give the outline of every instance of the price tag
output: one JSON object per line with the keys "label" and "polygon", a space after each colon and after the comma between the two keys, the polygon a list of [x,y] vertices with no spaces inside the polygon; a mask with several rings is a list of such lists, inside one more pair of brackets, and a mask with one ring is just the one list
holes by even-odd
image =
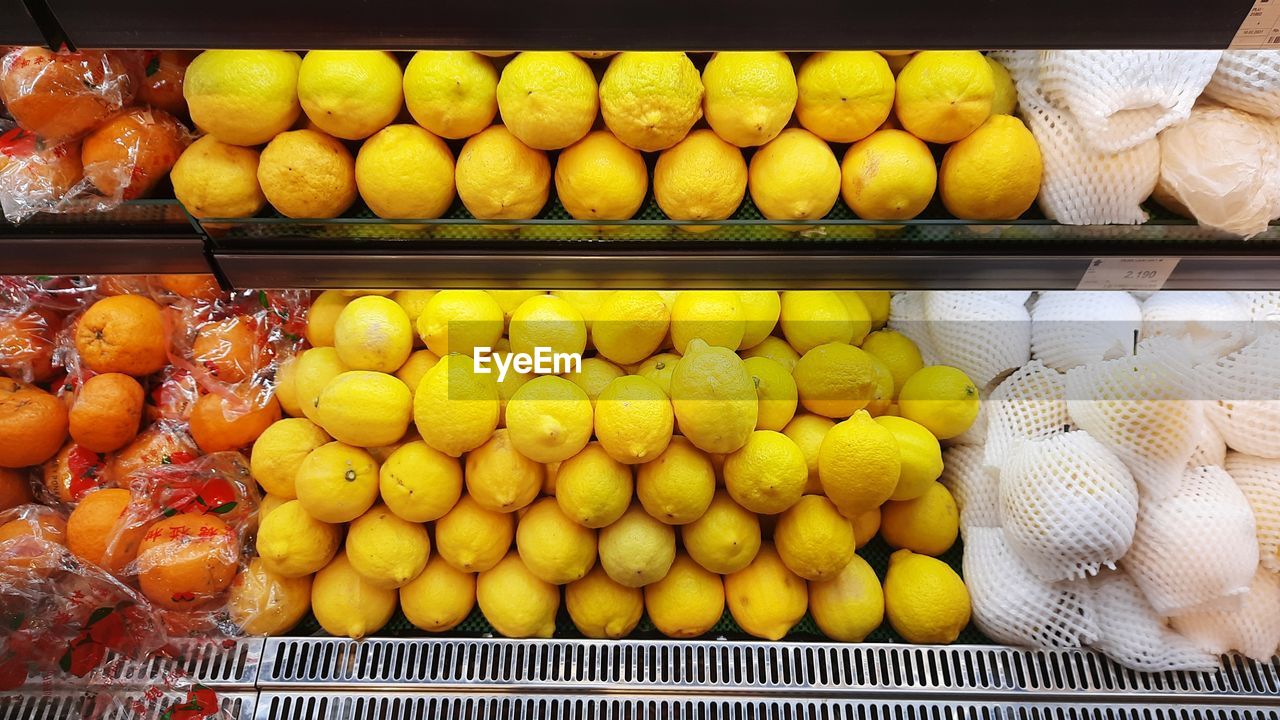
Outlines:
{"label": "price tag", "polygon": [[1076,290],[1111,290],[1156,291],[1161,289],[1179,263],[1180,258],[1172,257],[1110,257],[1093,259],[1077,286]]}
{"label": "price tag", "polygon": [[1280,49],[1280,0],[1254,0],[1253,7],[1245,19],[1230,45],[1230,49]]}

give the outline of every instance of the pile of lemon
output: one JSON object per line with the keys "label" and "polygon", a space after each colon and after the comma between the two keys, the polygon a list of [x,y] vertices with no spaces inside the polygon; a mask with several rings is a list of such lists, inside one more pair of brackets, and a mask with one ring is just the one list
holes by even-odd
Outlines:
{"label": "pile of lemon", "polygon": [[[747,193],[765,218],[792,221],[826,217],[840,197],[859,218],[903,221],[922,213],[937,193],[955,217],[981,221],[1012,220],[1027,211],[1039,193],[1043,162],[1035,138],[1015,116],[1016,94],[1007,70],[977,51],[842,51],[790,56],[780,52],[718,52],[701,69],[683,52],[570,53],[548,52],[498,53],[498,59],[463,51],[417,52],[403,68],[395,54],[375,51],[312,51],[212,50],[197,57],[187,70],[184,91],[194,123],[207,134],[185,151],[172,172],[176,197],[198,218],[243,217],[258,213],[267,202],[289,218],[330,218],[346,212],[359,197],[379,217],[406,219],[438,219],[458,197],[476,219],[528,220],[543,211],[553,188],[565,210],[578,220],[626,220],[638,213],[650,190],[662,211],[672,220],[722,220],[736,212]],[[933,153],[946,147],[940,166]]]}
{"label": "pile of lemon", "polygon": [[[251,470],[266,493],[256,547],[269,578],[313,578],[309,599],[318,622],[333,635],[360,637],[380,630],[399,606],[412,624],[427,631],[447,631],[466,619],[476,604],[497,631],[509,637],[551,637],[562,598],[575,625],[588,637],[626,637],[646,613],[658,631],[675,638],[708,633],[727,608],[743,630],[761,638],[781,639],[808,611],[825,634],[839,641],[860,641],[887,620],[909,642],[952,643],[969,620],[969,597],[960,576],[937,558],[957,540],[958,512],[949,491],[937,481],[943,467],[939,441],[959,436],[975,421],[979,391],[959,369],[925,365],[913,342],[885,326],[890,300],[888,292],[554,291],[413,290],[390,293],[326,291],[311,305],[306,336],[312,347],[281,366],[276,378],[279,402],[290,416],[267,429],[252,448]],[[538,349],[585,357],[578,366],[556,374],[482,372],[490,348],[500,359]],[[895,549],[883,584],[856,551],[878,534]]]}

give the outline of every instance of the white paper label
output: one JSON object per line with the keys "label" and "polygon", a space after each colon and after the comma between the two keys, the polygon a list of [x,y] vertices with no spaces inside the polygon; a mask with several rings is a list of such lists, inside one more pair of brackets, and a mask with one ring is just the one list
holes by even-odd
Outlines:
{"label": "white paper label", "polygon": [[1255,0],[1253,7],[1242,24],[1231,44],[1231,49],[1280,49],[1280,0]]}
{"label": "white paper label", "polygon": [[1109,257],[1093,259],[1077,286],[1076,290],[1118,290],[1155,291],[1161,289],[1179,263],[1180,258],[1172,257]]}

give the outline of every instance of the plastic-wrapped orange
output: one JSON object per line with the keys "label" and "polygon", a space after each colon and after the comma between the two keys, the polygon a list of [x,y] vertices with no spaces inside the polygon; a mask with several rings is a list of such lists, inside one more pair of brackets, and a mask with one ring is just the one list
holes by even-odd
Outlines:
{"label": "plastic-wrapped orange", "polygon": [[137,95],[137,101],[177,116],[185,116],[187,112],[187,105],[183,95],[183,86],[187,67],[198,53],[193,51],[177,51],[168,50],[148,54],[144,59],[144,68]]}
{"label": "plastic-wrapped orange", "polygon": [[68,416],[66,406],[56,397],[34,386],[6,378],[0,378],[0,467],[18,468],[40,464],[52,457],[62,445],[67,434]]}
{"label": "plastic-wrapped orange", "polygon": [[130,376],[119,373],[104,373],[92,377],[82,386],[69,414],[69,431],[76,443],[92,451],[102,453],[115,451],[130,442],[137,434],[141,418],[145,393],[139,383]]}
{"label": "plastic-wrapped orange", "polygon": [[49,552],[50,548],[34,543],[27,543],[6,547],[6,542],[25,536],[32,536],[49,543],[64,545],[66,536],[66,521],[51,508],[33,505],[19,512],[21,516],[0,525],[0,569],[6,568],[46,576],[56,568],[58,557]]}
{"label": "plastic-wrapped orange", "polygon": [[199,456],[199,450],[190,437],[172,423],[161,422],[150,427],[138,435],[133,442],[114,454],[110,461],[109,470],[111,476],[123,482],[132,474],[163,465],[187,463]]}
{"label": "plastic-wrapped orange", "polygon": [[106,196],[129,200],[143,196],[168,174],[186,146],[186,131],[172,115],[160,109],[134,108],[111,118],[91,132],[84,140],[81,153],[85,176]]}
{"label": "plastic-wrapped orange", "polygon": [[132,501],[131,492],[121,488],[104,488],[88,494],[71,513],[67,521],[67,548],[82,560],[95,564],[113,573],[119,574],[137,556],[139,547],[148,528],[148,523],[134,521],[127,511]]}
{"label": "plastic-wrapped orange", "polygon": [[211,274],[170,274],[164,275],[151,276],[151,281],[168,291],[185,298],[199,300],[210,301],[218,297],[222,291],[215,276]]}
{"label": "plastic-wrapped orange", "polygon": [[128,105],[134,97],[137,79],[130,75],[122,54],[104,51],[85,51],[66,53],[55,53],[41,47],[27,47],[14,50],[0,60],[0,99],[20,126],[55,144],[80,137],[91,130],[116,111]]}
{"label": "plastic-wrapped orange", "polygon": [[112,483],[114,477],[106,456],[92,451],[73,442],[67,442],[55,457],[46,462],[42,468],[43,483],[47,491],[63,503],[73,504],[89,493]]}
{"label": "plastic-wrapped orange", "polygon": [[0,312],[0,373],[19,379],[40,383],[47,381],[53,374],[53,338],[61,324],[57,314],[39,309],[30,309],[21,312],[9,313]]}
{"label": "plastic-wrapped orange", "polygon": [[237,413],[233,405],[217,394],[209,394],[201,397],[194,406],[189,421],[191,435],[201,450],[207,453],[238,449],[250,445],[272,424],[281,418],[281,407],[273,394],[265,407]]}
{"label": "plastic-wrapped orange", "polygon": [[168,364],[164,321],[160,307],[153,301],[143,296],[126,294],[104,298],[94,303],[79,320],[75,335],[75,345],[83,362],[96,373],[119,372],[137,377],[157,372]]}
{"label": "plastic-wrapped orange", "polygon": [[183,513],[158,521],[147,530],[139,547],[137,559],[139,585],[146,596],[159,606],[176,610],[197,608],[229,587],[239,568],[240,544],[233,530],[214,515]]}
{"label": "plastic-wrapped orange", "polygon": [[11,196],[11,201],[22,211],[36,212],[53,208],[76,189],[84,177],[80,149],[80,141],[40,149],[32,148],[0,147],[0,162],[0,168],[3,172],[0,176],[0,190]]}
{"label": "plastic-wrapped orange", "polygon": [[237,383],[251,375],[256,368],[256,349],[258,338],[251,320],[247,317],[233,317],[220,321],[208,323],[199,328],[192,348],[194,362],[205,369],[218,380],[227,383]]}

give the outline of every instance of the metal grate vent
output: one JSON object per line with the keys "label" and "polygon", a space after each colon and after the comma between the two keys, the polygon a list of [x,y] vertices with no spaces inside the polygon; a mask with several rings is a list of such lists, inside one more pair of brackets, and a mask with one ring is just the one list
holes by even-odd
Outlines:
{"label": "metal grate vent", "polygon": [[[91,717],[97,720],[159,720],[167,708],[184,700],[182,694],[172,694],[157,702],[148,702],[139,691],[115,692],[111,693],[91,694],[79,692],[24,693],[0,698],[0,720],[78,720]],[[252,720],[255,716],[257,692],[219,693],[220,708],[229,720]],[[136,712],[134,701],[142,703],[147,712]]]}
{"label": "metal grate vent", "polygon": [[[178,657],[154,655],[141,662],[119,662],[115,654],[108,654],[101,666],[116,685],[147,688],[155,684],[155,678],[175,673],[193,682],[216,688],[254,689],[265,640],[261,638],[244,638],[224,643],[195,640],[178,640],[171,643],[178,651]],[[48,678],[37,676],[28,679],[26,686],[27,691],[35,691],[47,685],[55,687],[72,687],[84,684],[82,679],[58,675]]]}

